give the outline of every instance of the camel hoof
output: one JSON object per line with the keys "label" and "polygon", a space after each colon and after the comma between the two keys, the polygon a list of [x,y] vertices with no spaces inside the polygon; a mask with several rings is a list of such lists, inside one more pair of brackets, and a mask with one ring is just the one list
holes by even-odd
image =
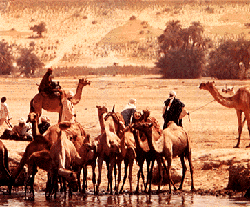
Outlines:
{"label": "camel hoof", "polygon": [[232,148],[239,148],[239,145],[237,145]]}
{"label": "camel hoof", "polygon": [[246,145],[246,148],[250,148],[250,143],[247,147]]}

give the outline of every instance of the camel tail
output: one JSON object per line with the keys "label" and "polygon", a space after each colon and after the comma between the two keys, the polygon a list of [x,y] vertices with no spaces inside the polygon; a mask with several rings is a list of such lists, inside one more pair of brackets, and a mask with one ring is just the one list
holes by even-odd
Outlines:
{"label": "camel tail", "polygon": [[5,154],[4,149],[1,149],[0,154],[0,163],[1,161],[0,166],[1,164],[0,168],[1,166],[1,171],[6,173],[5,174],[9,180],[10,176],[11,178],[10,174],[6,168],[5,163],[6,162],[4,154]]}
{"label": "camel tail", "polygon": [[4,148],[4,165],[7,170],[9,170],[9,165],[8,162],[9,164],[8,159],[8,152],[7,148]]}

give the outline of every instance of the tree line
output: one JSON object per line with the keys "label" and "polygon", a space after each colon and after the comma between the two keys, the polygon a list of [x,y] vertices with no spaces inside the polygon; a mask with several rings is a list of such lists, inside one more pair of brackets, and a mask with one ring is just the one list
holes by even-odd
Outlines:
{"label": "tree line", "polygon": [[[159,49],[158,54],[158,58],[155,64],[157,71],[159,68],[163,78],[178,78],[182,79],[187,78],[191,79],[206,76],[214,77],[220,79],[243,79],[249,77],[248,71],[249,65],[249,60],[250,56],[248,50],[250,45],[250,41],[245,40],[243,36],[237,40],[226,39],[222,39],[219,46],[215,46],[210,39],[203,36],[204,29],[200,22],[193,22],[188,28],[183,28],[179,21],[172,20],[168,22],[164,31],[158,38]],[[20,55],[16,60],[12,55],[12,47],[6,42],[3,39],[0,43],[0,75],[10,74],[17,69],[13,65],[14,61],[19,71],[27,76],[34,75],[36,69],[44,67],[44,64],[34,52],[34,42],[31,42],[29,48],[19,48]],[[41,23],[30,28],[35,32],[37,32],[39,38],[42,38],[42,33],[46,31],[45,23]]]}

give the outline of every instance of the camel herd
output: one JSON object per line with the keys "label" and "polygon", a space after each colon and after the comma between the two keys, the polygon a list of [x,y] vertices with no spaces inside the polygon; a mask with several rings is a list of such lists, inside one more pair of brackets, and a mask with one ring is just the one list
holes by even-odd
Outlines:
{"label": "camel herd", "polygon": [[[26,164],[27,170],[25,181],[25,196],[34,199],[34,182],[35,176],[39,168],[47,171],[47,180],[45,192],[46,199],[55,198],[60,186],[60,190],[72,196],[72,192],[77,190],[85,194],[87,187],[87,166],[91,166],[92,170],[92,180],[94,193],[98,196],[102,178],[103,161],[106,163],[107,175],[107,192],[111,193],[122,193],[127,177],[129,178],[129,192],[133,194],[133,171],[135,163],[138,165],[136,193],[139,193],[139,182],[141,177],[143,183],[141,191],[151,192],[152,170],[156,160],[158,168],[158,188],[159,192],[164,173],[168,174],[169,181],[169,193],[172,185],[176,191],[175,183],[171,180],[171,162],[174,157],[179,157],[182,165],[182,178],[178,189],[182,189],[187,168],[184,160],[187,159],[189,163],[191,178],[191,190],[194,190],[193,171],[191,156],[190,140],[188,135],[182,127],[177,126],[174,122],[170,122],[167,128],[162,130],[155,118],[151,116],[149,111],[144,109],[142,113],[137,112],[130,125],[125,127],[125,123],[120,112],[110,111],[104,106],[96,106],[101,130],[99,136],[93,137],[86,133],[83,126],[77,122],[61,122],[51,126],[42,136],[39,132],[38,127],[38,121],[41,114],[36,112],[32,106],[27,120],[32,123],[32,129],[33,139],[27,146],[20,162],[11,174],[8,165],[8,151],[0,140],[0,161],[1,173],[7,179],[8,193],[11,193],[11,189]],[[213,82],[200,83],[200,89],[208,90],[219,103],[228,107],[235,107],[239,118],[239,135],[238,142],[236,147],[239,147],[240,139],[243,123],[241,119],[241,113],[244,112],[247,120],[249,123],[249,107],[247,107],[249,99],[244,99],[247,89],[242,87],[233,97],[225,98],[215,88]],[[89,83],[85,80],[78,83],[83,86],[78,87],[78,95],[81,94],[82,87]],[[146,160],[147,178],[144,177],[144,164]],[[124,175],[122,181],[122,165],[124,162]],[[78,102],[81,96],[75,97]],[[40,107],[43,107],[40,101]]]}
{"label": "camel herd", "polygon": [[[159,191],[163,173],[167,173],[171,179],[170,171],[172,158],[176,156],[180,157],[183,169],[182,181],[179,189],[182,189],[182,184],[184,180],[186,168],[184,158],[189,160],[191,176],[191,189],[194,190],[193,177],[193,169],[191,161],[191,150],[189,144],[189,139],[182,127],[179,127],[172,123],[164,131],[160,129],[159,125],[155,118],[151,117],[149,111],[145,110],[141,113],[137,112],[137,116],[130,125],[126,127],[121,113],[108,110],[105,106],[96,106],[101,129],[99,137],[92,137],[86,133],[83,126],[77,122],[61,122],[51,126],[42,136],[39,132],[38,127],[38,121],[41,114],[31,110],[28,116],[28,121],[32,123],[32,129],[33,139],[27,146],[20,162],[11,174],[8,167],[8,151],[1,141],[0,148],[1,162],[0,166],[8,182],[8,193],[10,193],[13,185],[26,164],[27,171],[24,183],[25,189],[25,198],[34,199],[34,182],[35,176],[39,168],[47,171],[47,179],[45,193],[46,199],[55,198],[60,186],[60,190],[72,196],[73,191],[78,191],[85,193],[87,186],[87,166],[91,166],[92,170],[92,181],[94,189],[94,193],[98,195],[101,183],[103,163],[105,161],[107,168],[107,180],[108,178],[107,190],[110,194],[123,192],[124,185],[128,176],[129,178],[129,191],[133,194],[133,178],[132,174],[135,160],[139,167],[137,178],[137,183],[136,192],[139,192],[139,180],[141,176],[143,180],[143,191],[151,192],[152,169],[155,161],[157,161],[159,170]],[[143,165],[146,160],[147,166],[147,180],[145,179]],[[123,162],[125,167],[123,180],[121,179],[122,175],[122,166]],[[175,184],[171,181],[169,186],[171,193],[171,185]],[[167,166],[164,164],[167,159]],[[147,190],[148,183],[150,188]],[[96,166],[98,174],[96,175]]]}

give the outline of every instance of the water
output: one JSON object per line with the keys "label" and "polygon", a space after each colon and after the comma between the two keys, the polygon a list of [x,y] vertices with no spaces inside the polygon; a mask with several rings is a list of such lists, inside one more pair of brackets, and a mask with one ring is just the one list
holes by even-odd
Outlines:
{"label": "water", "polygon": [[0,206],[14,206],[12,207],[33,206],[53,207],[62,206],[68,207],[89,206],[103,207],[110,206],[108,207],[117,206],[155,206],[172,206],[176,207],[181,206],[202,207],[229,206],[250,206],[250,200],[240,199],[231,199],[223,197],[210,196],[190,195],[191,194],[175,195],[162,194],[156,195],[130,195],[126,194],[120,195],[98,195],[100,196],[91,195],[83,196],[79,194],[73,194],[73,199],[65,198],[60,194],[56,200],[53,199],[49,201],[46,200],[43,192],[36,192],[34,201],[24,200],[24,193],[15,193],[11,196],[7,195],[0,195]]}

